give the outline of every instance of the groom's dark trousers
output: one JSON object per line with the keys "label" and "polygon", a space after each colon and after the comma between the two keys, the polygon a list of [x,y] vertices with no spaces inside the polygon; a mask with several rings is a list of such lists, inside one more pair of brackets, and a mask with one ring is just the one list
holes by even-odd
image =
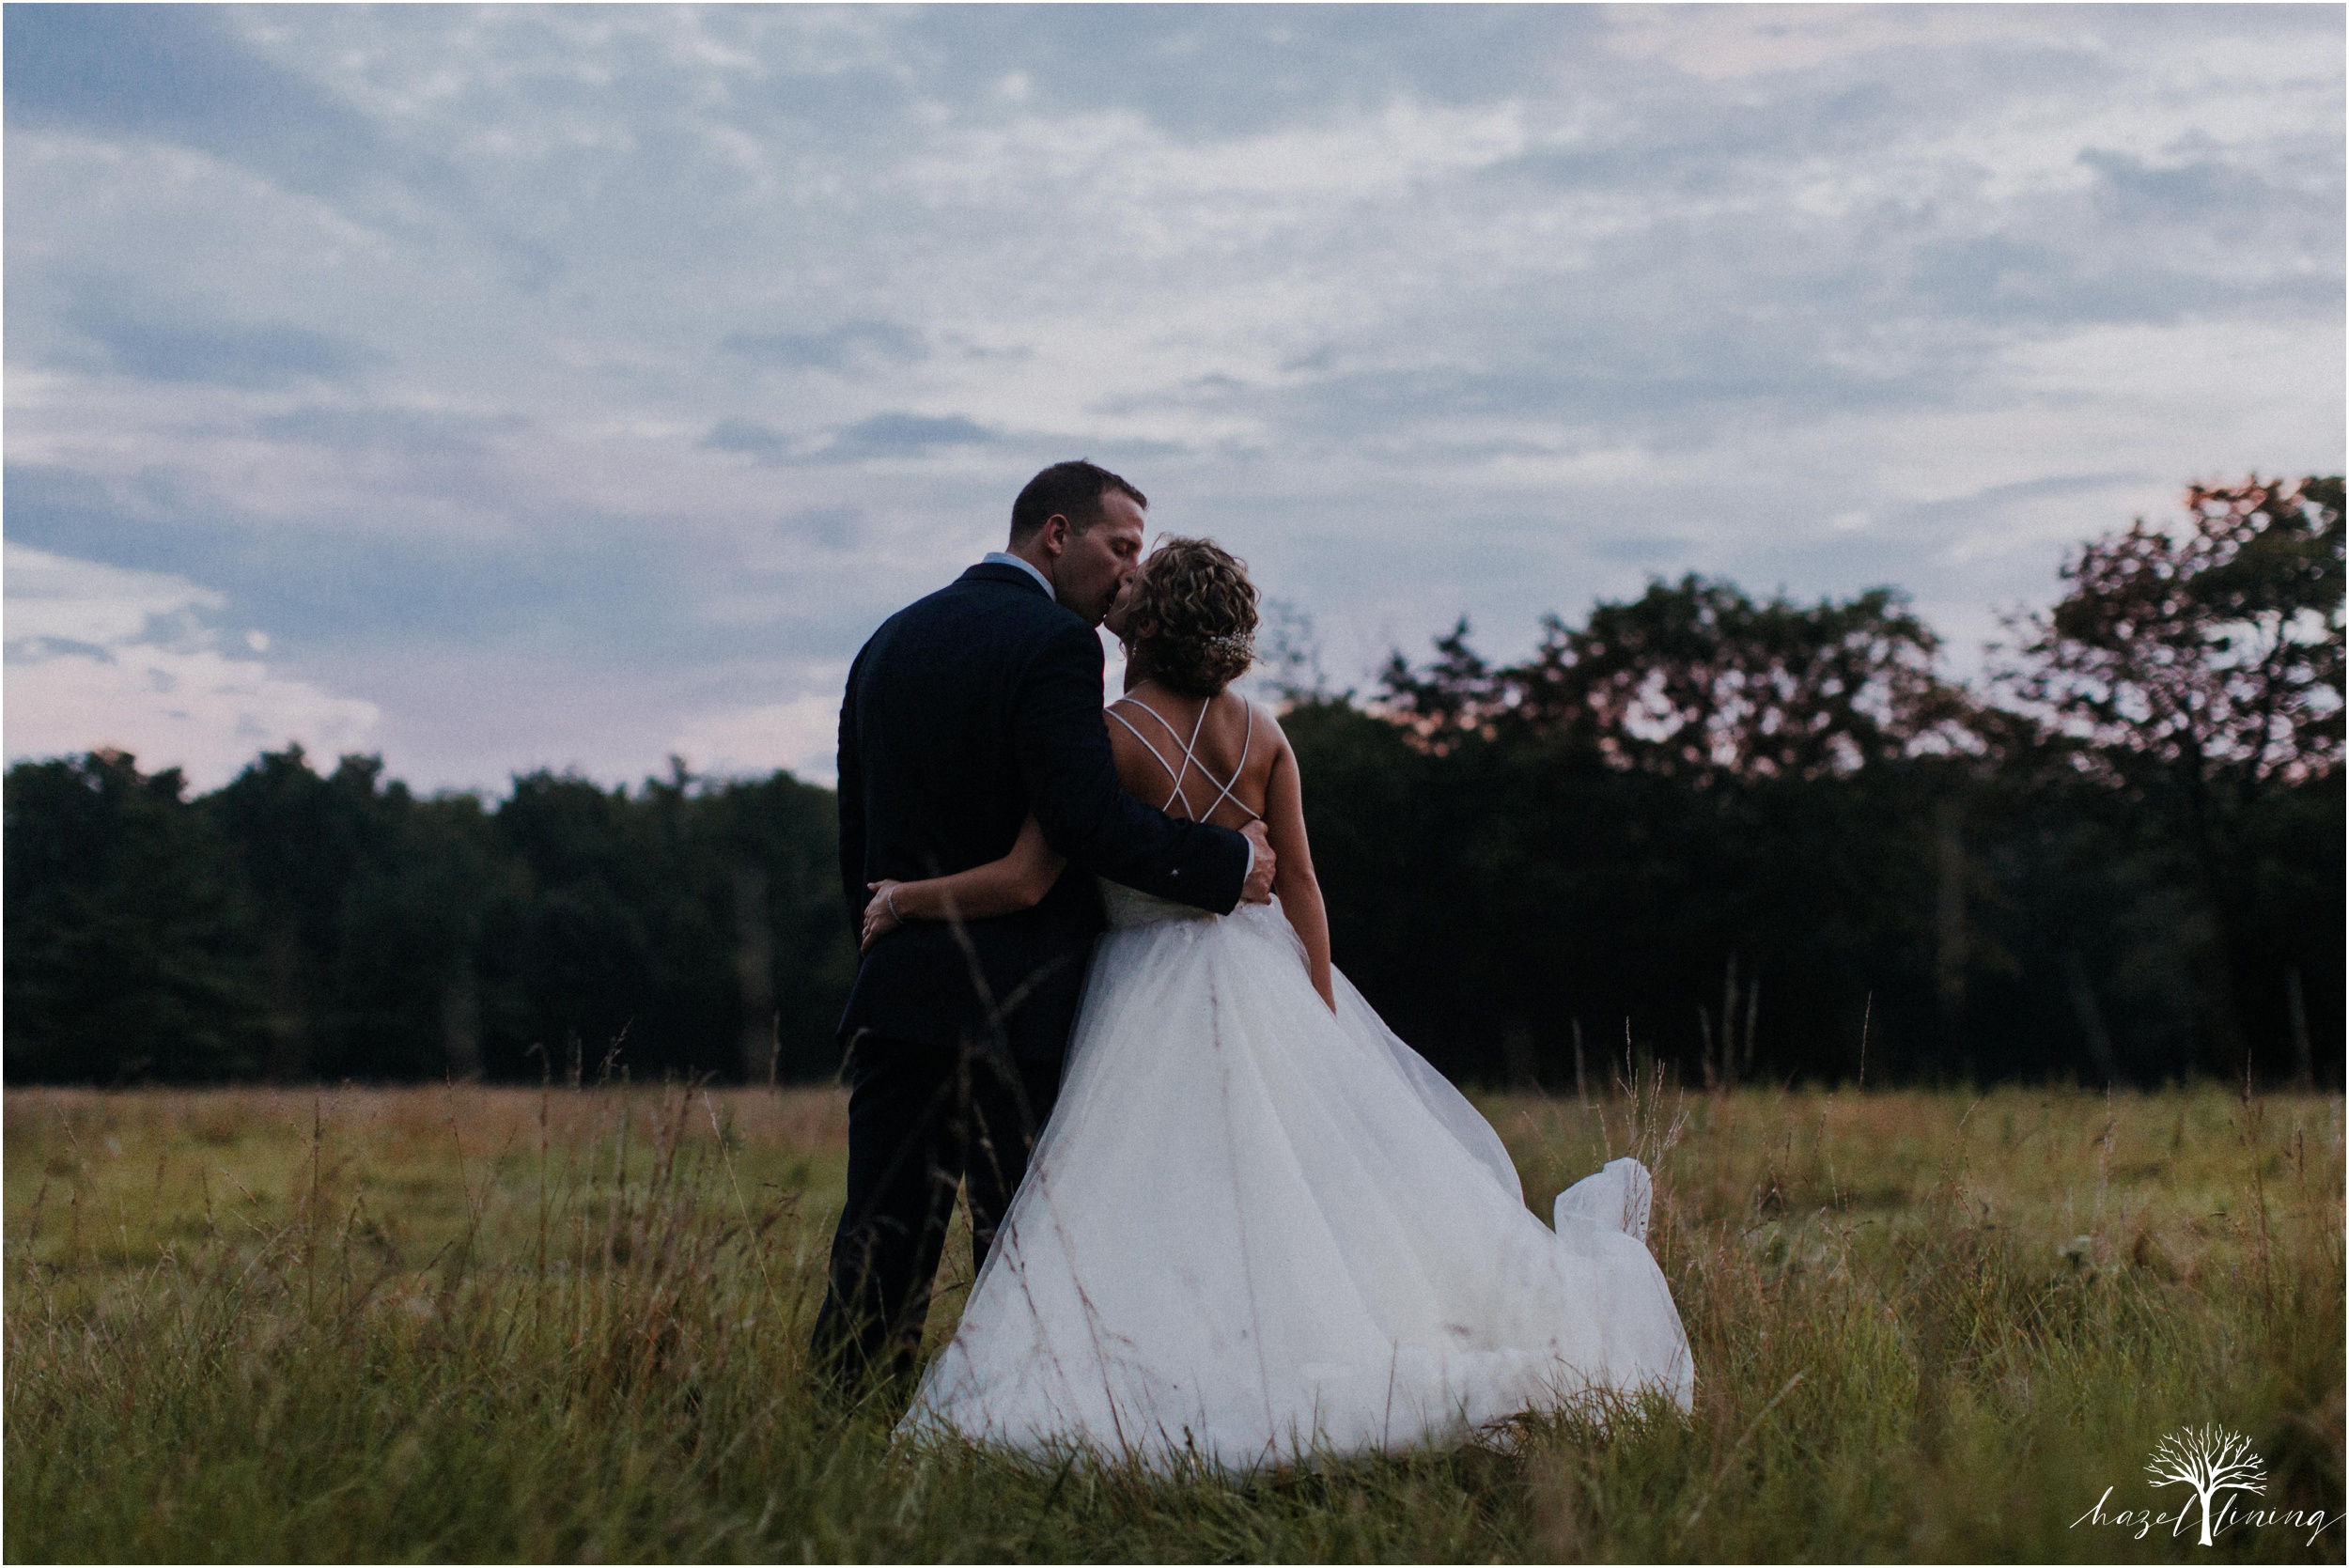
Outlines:
{"label": "groom's dark trousers", "polygon": [[1096,631],[1019,567],[984,564],[888,619],[861,650],[849,675],[839,727],[840,869],[852,930],[861,928],[869,882],[952,874],[1006,855],[1031,813],[1070,868],[1034,909],[966,923],[912,922],[882,938],[863,957],[840,1027],[850,1094],[848,1188],[812,1346],[817,1366],[846,1386],[910,1369],[957,1188],[968,1185],[976,1264],[983,1262],[1054,1099],[1094,939],[1102,924],[1095,876],[1220,913],[1237,906],[1250,858],[1245,839],[1225,830],[1171,819],[1119,789],[1103,714],[1102,650]]}

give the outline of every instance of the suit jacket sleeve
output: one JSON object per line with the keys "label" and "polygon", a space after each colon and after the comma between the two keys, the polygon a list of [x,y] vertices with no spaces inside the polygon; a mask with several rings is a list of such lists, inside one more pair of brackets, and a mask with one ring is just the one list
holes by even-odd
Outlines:
{"label": "suit jacket sleeve", "polygon": [[1014,697],[1015,743],[1030,805],[1050,846],[1077,865],[1115,882],[1221,914],[1238,904],[1250,857],[1247,842],[1237,831],[1177,820],[1128,796],[1118,784],[1102,704],[1103,660],[1098,638],[1073,618],[1036,652]]}
{"label": "suit jacket sleeve", "polygon": [[837,766],[838,852],[843,889],[852,937],[861,939],[863,910],[869,896],[865,884],[866,843],[865,804],[861,750],[856,719],[858,683],[863,662],[862,654],[850,672],[844,697],[839,724]]}

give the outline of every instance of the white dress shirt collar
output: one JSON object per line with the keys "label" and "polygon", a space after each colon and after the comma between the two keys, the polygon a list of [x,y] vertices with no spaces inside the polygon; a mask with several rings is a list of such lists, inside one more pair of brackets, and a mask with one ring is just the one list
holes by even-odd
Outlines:
{"label": "white dress shirt collar", "polygon": [[1005,551],[991,551],[983,556],[981,564],[1014,567],[1026,572],[1057,602],[1057,598],[1049,580],[1038,568],[1025,559]]}

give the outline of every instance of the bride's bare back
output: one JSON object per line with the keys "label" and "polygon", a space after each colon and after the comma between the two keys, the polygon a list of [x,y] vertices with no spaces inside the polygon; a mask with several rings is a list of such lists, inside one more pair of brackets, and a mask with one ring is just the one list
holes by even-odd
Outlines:
{"label": "bride's bare back", "polygon": [[1277,861],[1273,892],[1306,948],[1309,971],[1324,1001],[1333,1006],[1326,912],[1313,865],[1302,809],[1299,772],[1291,746],[1275,719],[1228,690],[1204,702],[1143,679],[1110,706],[1110,732],[1119,781],[1128,793],[1179,817],[1237,829],[1262,820]]}
{"label": "bride's bare back", "polygon": [[1227,691],[1205,701],[1176,694],[1152,681],[1143,681],[1110,706],[1112,744],[1120,783],[1130,795],[1157,805],[1172,816],[1236,829],[1268,815],[1275,777],[1287,745],[1276,722],[1237,694]]}

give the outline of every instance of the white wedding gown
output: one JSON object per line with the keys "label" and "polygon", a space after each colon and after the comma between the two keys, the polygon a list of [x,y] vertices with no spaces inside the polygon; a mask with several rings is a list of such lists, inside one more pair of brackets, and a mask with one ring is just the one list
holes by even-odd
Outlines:
{"label": "white wedding gown", "polygon": [[1490,1124],[1385,1025],[1341,974],[1334,1017],[1311,986],[1301,943],[1275,903],[1218,917],[1103,883],[1112,928],[1099,941],[1072,1042],[1064,1089],[953,1340],[927,1369],[904,1425],[1048,1455],[1072,1449],[1161,1468],[1190,1456],[1224,1470],[1459,1440],[1480,1425],[1595,1392],[1658,1390],[1688,1408],[1693,1383],[1688,1346],[1664,1278],[1644,1245],[1650,1184],[1642,1165],[1621,1158],[1558,1197],[1554,1231],[1526,1209],[1514,1166]]}

